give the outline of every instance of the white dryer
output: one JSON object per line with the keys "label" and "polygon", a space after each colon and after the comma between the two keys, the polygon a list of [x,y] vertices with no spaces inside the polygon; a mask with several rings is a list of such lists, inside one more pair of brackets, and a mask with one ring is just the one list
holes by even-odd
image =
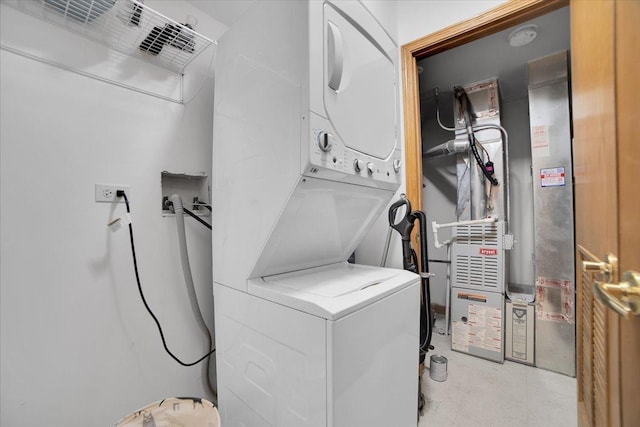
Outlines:
{"label": "white dryer", "polygon": [[213,265],[219,404],[224,426],[307,426],[362,427],[415,425],[417,410],[417,380],[419,312],[418,276],[403,271],[348,265],[347,260],[400,185],[402,170],[397,135],[397,46],[360,1],[256,1],[221,38],[217,54],[213,154]]}

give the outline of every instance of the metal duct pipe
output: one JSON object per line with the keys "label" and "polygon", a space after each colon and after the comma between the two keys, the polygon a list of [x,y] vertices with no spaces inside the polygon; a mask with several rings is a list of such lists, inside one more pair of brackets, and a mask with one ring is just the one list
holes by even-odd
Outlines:
{"label": "metal duct pipe", "polygon": [[423,153],[423,158],[435,158],[449,155],[458,153],[462,153],[466,152],[469,147],[468,140],[459,140],[455,139],[446,142],[430,149]]}

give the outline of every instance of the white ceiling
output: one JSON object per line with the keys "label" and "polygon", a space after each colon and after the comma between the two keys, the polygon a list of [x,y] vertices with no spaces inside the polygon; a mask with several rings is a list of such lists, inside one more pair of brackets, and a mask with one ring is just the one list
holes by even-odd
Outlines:
{"label": "white ceiling", "polygon": [[538,35],[530,44],[520,47],[510,47],[507,38],[510,32],[522,25],[508,29],[419,61],[418,65],[424,69],[420,77],[421,98],[433,98],[433,88],[438,87],[441,96],[451,96],[453,85],[462,85],[479,81],[498,76],[501,95],[503,100],[521,99],[527,96],[527,73],[526,69],[528,61],[560,51],[570,49],[570,29],[569,8],[566,7],[527,22],[538,25]]}

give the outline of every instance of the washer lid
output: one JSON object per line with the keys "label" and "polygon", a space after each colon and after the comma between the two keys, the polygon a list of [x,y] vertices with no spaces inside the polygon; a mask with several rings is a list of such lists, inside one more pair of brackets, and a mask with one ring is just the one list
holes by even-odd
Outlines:
{"label": "washer lid", "polygon": [[316,316],[331,320],[336,320],[413,284],[419,282],[419,276],[407,271],[343,263],[339,263],[295,272],[266,277],[261,279],[250,280],[248,286],[249,293]]}

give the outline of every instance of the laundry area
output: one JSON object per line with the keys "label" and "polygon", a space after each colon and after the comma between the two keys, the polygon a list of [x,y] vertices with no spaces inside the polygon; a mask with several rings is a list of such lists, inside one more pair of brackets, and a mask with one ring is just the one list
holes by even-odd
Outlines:
{"label": "laundry area", "polygon": [[[507,3],[503,1],[299,0],[1,0],[0,7],[1,269],[0,424],[8,426],[198,426],[253,427],[566,426],[577,425],[577,319],[573,184],[570,11],[568,5],[416,61],[415,71],[403,69],[402,46]],[[412,185],[406,148],[406,78],[416,72],[422,168],[421,203],[407,196]]]}

